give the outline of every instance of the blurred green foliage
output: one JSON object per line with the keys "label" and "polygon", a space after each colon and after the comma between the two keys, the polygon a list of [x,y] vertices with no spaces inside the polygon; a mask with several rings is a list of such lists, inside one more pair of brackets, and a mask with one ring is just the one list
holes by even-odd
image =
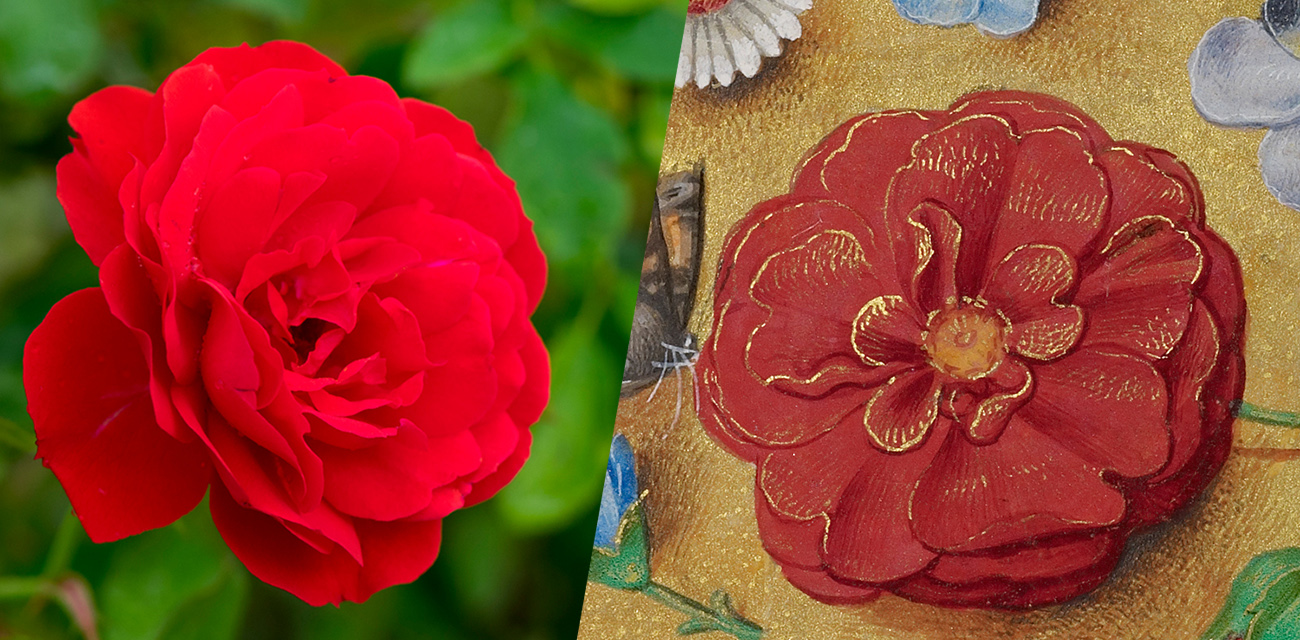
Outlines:
{"label": "blurred green foliage", "polygon": [[[95,634],[106,640],[267,638],[448,638],[568,639],[575,636],[650,205],[662,147],[686,0],[370,0],[0,0],[0,638],[82,638],[93,610]],[[554,399],[535,432],[534,454],[515,482],[495,500],[449,517],[440,559],[418,582],[381,592],[365,603],[315,609],[251,577],[221,542],[203,505],[174,525],[114,543],[94,546],[84,537],[54,476],[32,459],[36,446],[21,387],[22,344],[53,303],[71,291],[98,284],[95,270],[70,236],[55,195],[54,165],[69,149],[66,115],[77,100],[107,84],[131,84],[152,90],[173,70],[206,48],[283,38],[310,43],[355,73],[377,76],[393,84],[399,93],[439,103],[474,124],[481,140],[514,178],[551,263],[551,280],[535,321],[554,355]]]}

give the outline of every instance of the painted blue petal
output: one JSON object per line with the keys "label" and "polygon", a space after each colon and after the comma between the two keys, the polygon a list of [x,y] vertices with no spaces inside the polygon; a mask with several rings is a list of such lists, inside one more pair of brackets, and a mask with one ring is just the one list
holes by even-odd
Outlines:
{"label": "painted blue petal", "polygon": [[637,498],[638,492],[634,453],[627,439],[621,434],[616,434],[612,442],[599,511],[594,546],[612,549],[619,525],[623,515]]}
{"label": "painted blue petal", "polygon": [[635,459],[633,451],[627,439],[621,434],[616,434],[612,442],[610,457],[607,467],[607,475],[614,480],[614,496],[617,501],[620,517],[631,505],[637,498],[639,493],[635,467]]}
{"label": "painted blue petal", "polygon": [[1206,120],[1228,126],[1270,127],[1289,123],[1300,119],[1300,61],[1274,40],[1260,22],[1247,18],[1227,18],[1209,29],[1192,54],[1188,62],[1192,98],[1196,108]]}
{"label": "painted blue petal", "polygon": [[943,26],[952,26],[973,21],[980,11],[981,0],[893,0],[896,9],[901,16],[916,23]]}
{"label": "painted blue petal", "polygon": [[1272,129],[1265,136],[1258,150],[1259,161],[1265,185],[1274,196],[1283,204],[1293,209],[1300,210],[1300,123]]}
{"label": "painted blue petal", "polygon": [[1000,38],[1010,37],[1025,31],[1032,27],[1038,17],[1039,0],[984,0],[983,5],[975,22],[978,28],[986,34]]}

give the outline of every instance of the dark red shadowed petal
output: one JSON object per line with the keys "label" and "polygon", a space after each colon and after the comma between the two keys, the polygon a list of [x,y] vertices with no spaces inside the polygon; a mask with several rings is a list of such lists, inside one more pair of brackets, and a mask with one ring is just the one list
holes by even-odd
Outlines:
{"label": "dark red shadowed petal", "polygon": [[1104,482],[1101,471],[1016,417],[1012,420],[996,443],[978,447],[955,430],[921,478],[913,495],[910,513],[913,531],[927,547],[950,552],[965,552],[988,549],[1029,539],[1116,524],[1124,517],[1126,503],[1123,494]]}
{"label": "dark red shadowed petal", "polygon": [[825,604],[846,605],[867,603],[879,597],[883,591],[869,587],[859,587],[835,581],[823,570],[808,570],[788,565],[782,565],[781,569],[787,580],[793,585],[810,596]]}
{"label": "dark red shadowed petal", "polygon": [[995,555],[941,555],[935,565],[927,571],[928,575],[939,581],[955,584],[969,584],[994,579],[1001,579],[1029,583],[1061,577],[1105,563],[1108,557],[1119,555],[1125,536],[1109,531],[1028,545],[1012,552]]}
{"label": "dark red shadowed petal", "polygon": [[155,419],[149,390],[150,378],[146,361],[132,332],[111,314],[100,289],[87,289],[72,294],[56,304],[28,340],[24,353],[24,385],[36,430],[39,458],[56,474],[92,541],[108,542],[168,524],[192,509],[202,498],[213,474],[207,452],[197,443],[183,444],[160,429]]}

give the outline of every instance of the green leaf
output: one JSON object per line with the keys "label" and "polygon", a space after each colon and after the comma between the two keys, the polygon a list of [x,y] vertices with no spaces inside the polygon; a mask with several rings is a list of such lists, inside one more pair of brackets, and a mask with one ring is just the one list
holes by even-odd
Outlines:
{"label": "green leaf", "polygon": [[579,322],[568,327],[562,335],[550,342],[554,384],[550,402],[540,421],[532,429],[534,439],[530,458],[516,478],[495,501],[505,519],[516,531],[536,533],[558,530],[595,505],[600,497],[621,376],[622,359],[613,355],[597,338],[592,323]]}
{"label": "green leaf", "polygon": [[284,24],[295,24],[301,22],[306,15],[311,0],[222,0],[223,4],[247,10]]}
{"label": "green leaf", "polygon": [[63,237],[68,230],[62,209],[57,199],[55,179],[52,172],[33,170],[11,180],[0,182],[0,285],[7,283],[31,268],[46,256],[56,241]]}
{"label": "green leaf", "polygon": [[[242,611],[242,593],[246,586],[232,585],[243,571],[218,536],[207,512],[206,504],[202,504],[192,513],[171,526],[144,533],[129,539],[116,548],[101,590],[104,636],[106,640],[153,640],[163,638],[222,639],[232,637]],[[205,617],[208,622],[195,628],[187,620]]]}
{"label": "green leaf", "polygon": [[672,92],[670,86],[660,90],[651,91],[644,94],[638,105],[638,139],[640,150],[652,166],[658,167],[662,162],[662,153],[666,138],[666,132],[672,98]]}
{"label": "green leaf", "polygon": [[481,618],[489,619],[507,607],[512,596],[516,592],[526,560],[523,556],[522,543],[511,535],[499,512],[491,509],[475,508],[454,513],[444,522],[444,553],[439,557],[454,586],[453,594],[461,609]]}
{"label": "green leaf", "polygon": [[625,512],[616,535],[614,553],[598,547],[593,547],[589,569],[588,580],[619,589],[638,590],[645,588],[650,580],[648,529],[641,501],[637,501]]}
{"label": "green leaf", "polygon": [[517,183],[526,211],[535,222],[540,241],[553,261],[567,262],[589,247],[612,253],[615,238],[625,224],[630,211],[630,195],[620,172],[629,155],[629,146],[619,126],[604,112],[580,100],[553,76],[541,74],[524,74],[516,82],[516,106],[497,156],[502,167]]}
{"label": "green leaf", "polygon": [[70,93],[88,80],[97,67],[103,46],[91,0],[0,0],[0,90],[19,98],[37,99],[48,93]]}
{"label": "green leaf", "polygon": [[1284,640],[1300,638],[1300,548],[1287,548],[1263,553],[1250,561],[1234,581],[1224,606],[1219,615],[1203,636],[1201,640]]}
{"label": "green leaf", "polygon": [[659,7],[640,15],[624,17],[597,16],[563,7],[559,7],[547,13],[545,21],[548,29],[553,35],[579,50],[597,58],[626,78],[637,81],[671,83],[675,77],[684,29],[686,10],[667,7]]}
{"label": "green leaf", "polygon": [[498,69],[517,53],[528,38],[527,30],[514,22],[510,6],[506,0],[469,0],[433,19],[419,36],[405,59],[404,82],[413,87],[428,88],[451,83]]}
{"label": "green leaf", "polygon": [[568,0],[572,5],[594,13],[605,15],[624,15],[641,12],[653,7],[661,5],[677,5],[682,4],[674,0]]}

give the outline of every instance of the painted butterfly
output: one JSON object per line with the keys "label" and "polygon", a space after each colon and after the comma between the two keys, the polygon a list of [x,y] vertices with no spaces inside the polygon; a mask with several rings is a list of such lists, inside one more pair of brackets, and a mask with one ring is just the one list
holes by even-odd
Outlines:
{"label": "painted butterfly", "polygon": [[703,170],[697,167],[691,170],[661,176],[658,183],[625,366],[621,395],[627,396],[661,380],[668,371],[690,365],[698,353],[696,338],[686,329],[694,303],[703,246]]}

